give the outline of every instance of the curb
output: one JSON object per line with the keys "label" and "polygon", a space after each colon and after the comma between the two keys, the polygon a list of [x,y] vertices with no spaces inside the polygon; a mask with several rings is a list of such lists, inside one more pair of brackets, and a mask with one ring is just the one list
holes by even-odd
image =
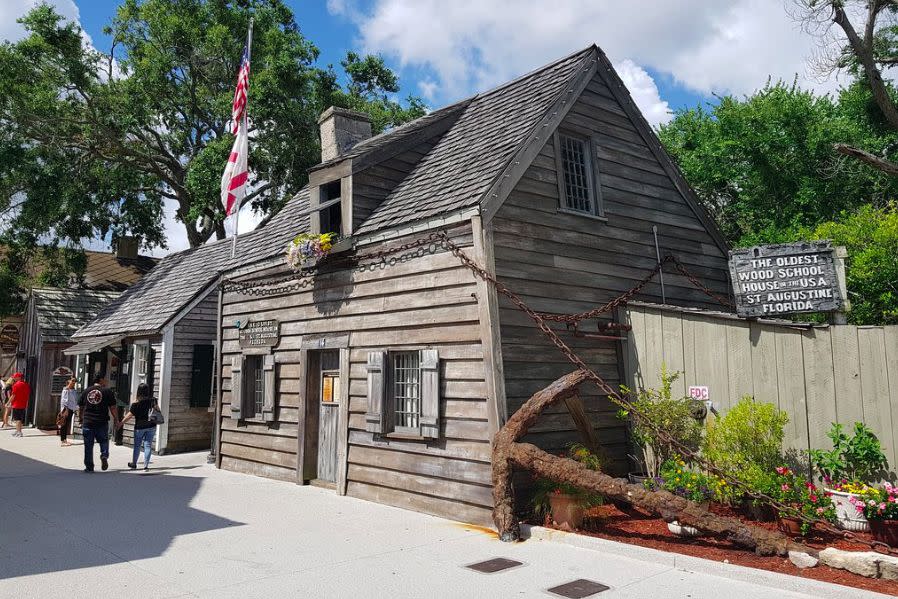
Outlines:
{"label": "curb", "polygon": [[888,598],[892,596],[871,591],[784,574],[670,552],[542,527],[521,524],[522,539],[553,542],[589,550],[612,554],[617,556],[659,564],[686,571],[720,577],[765,586],[779,590],[806,594],[823,599],[859,599]]}

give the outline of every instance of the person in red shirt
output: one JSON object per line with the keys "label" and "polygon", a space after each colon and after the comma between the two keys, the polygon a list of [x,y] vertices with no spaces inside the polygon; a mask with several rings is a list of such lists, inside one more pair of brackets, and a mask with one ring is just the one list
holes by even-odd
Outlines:
{"label": "person in red shirt", "polygon": [[23,437],[22,428],[26,415],[26,411],[31,395],[31,387],[24,379],[23,374],[18,372],[13,375],[14,382],[10,397],[10,403],[12,410],[12,419],[15,423],[16,429],[12,436]]}

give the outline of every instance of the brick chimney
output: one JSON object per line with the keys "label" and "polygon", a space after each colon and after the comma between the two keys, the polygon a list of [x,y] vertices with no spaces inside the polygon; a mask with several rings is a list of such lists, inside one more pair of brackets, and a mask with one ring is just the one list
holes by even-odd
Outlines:
{"label": "brick chimney", "polygon": [[130,259],[135,259],[138,257],[139,243],[139,238],[132,236],[119,236],[115,242],[115,253],[117,258]]}
{"label": "brick chimney", "polygon": [[321,147],[321,161],[326,162],[338,157],[346,152],[359,142],[370,137],[372,133],[370,118],[366,114],[338,107],[330,107],[319,117],[318,122],[320,127]]}

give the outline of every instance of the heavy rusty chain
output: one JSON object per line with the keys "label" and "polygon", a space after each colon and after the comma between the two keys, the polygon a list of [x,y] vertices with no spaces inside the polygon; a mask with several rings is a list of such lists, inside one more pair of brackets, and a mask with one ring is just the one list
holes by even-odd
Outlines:
{"label": "heavy rusty chain", "polygon": [[[692,451],[655,424],[626,398],[622,396],[580,358],[561,338],[556,331],[548,326],[542,314],[533,310],[515,293],[467,256],[461,248],[454,243],[444,234],[442,240],[443,245],[477,276],[488,282],[517,307],[531,318],[537,326],[568,359],[574,365],[585,372],[602,393],[618,406],[626,410],[642,423],[649,427],[663,442],[680,453],[683,458],[702,467],[707,471],[744,492],[748,496],[765,502],[783,513],[830,533],[859,544],[864,544],[879,552],[898,554],[898,550],[881,541],[871,541],[859,538],[850,532],[837,529],[825,520],[809,518],[792,507],[781,503],[771,496],[756,490],[746,483],[723,471]],[[587,312],[589,318],[615,308],[634,295],[632,289],[597,309]],[[648,276],[636,286],[637,290],[645,286],[660,270],[662,263]]]}
{"label": "heavy rusty chain", "polygon": [[[673,255],[667,255],[635,286],[604,304],[588,311],[576,314],[565,314],[538,312],[529,307],[520,297],[473,260],[442,230],[408,243],[350,257],[329,259],[326,263],[328,270],[342,266],[364,271],[391,266],[442,248],[453,254],[466,268],[491,285],[531,319],[539,329],[574,366],[584,371],[597,388],[613,402],[650,428],[659,438],[683,457],[740,490],[751,498],[763,501],[781,512],[849,541],[866,545],[879,552],[898,554],[898,550],[881,541],[871,541],[859,538],[849,531],[839,530],[825,520],[808,518],[790,506],[781,503],[771,496],[756,490],[746,483],[721,470],[658,427],[625,397],[621,395],[579,357],[546,322],[572,323],[606,314],[629,301],[656,277],[667,263],[672,263],[679,272],[701,291],[724,306],[732,308],[734,304],[707,287]],[[300,269],[279,279],[248,282],[222,281],[223,289],[255,296],[269,296],[301,290],[312,285],[314,275],[321,270],[317,267]]]}

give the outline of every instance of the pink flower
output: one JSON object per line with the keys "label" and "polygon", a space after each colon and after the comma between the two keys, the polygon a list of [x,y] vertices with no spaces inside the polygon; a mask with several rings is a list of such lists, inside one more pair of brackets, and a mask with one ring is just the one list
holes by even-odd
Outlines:
{"label": "pink flower", "polygon": [[805,484],[806,488],[810,490],[815,488],[814,484],[809,481],[806,481]]}
{"label": "pink flower", "polygon": [[789,469],[786,467],[782,466],[776,468],[776,472],[781,475],[785,475],[789,473]]}
{"label": "pink flower", "polygon": [[886,509],[887,506],[886,503],[882,502],[878,505],[880,512]]}
{"label": "pink flower", "polygon": [[781,486],[781,490],[785,492],[790,490],[790,486],[787,484],[782,484]]}
{"label": "pink flower", "polygon": [[819,506],[816,510],[817,514],[819,515],[824,513],[824,508],[820,507]]}

